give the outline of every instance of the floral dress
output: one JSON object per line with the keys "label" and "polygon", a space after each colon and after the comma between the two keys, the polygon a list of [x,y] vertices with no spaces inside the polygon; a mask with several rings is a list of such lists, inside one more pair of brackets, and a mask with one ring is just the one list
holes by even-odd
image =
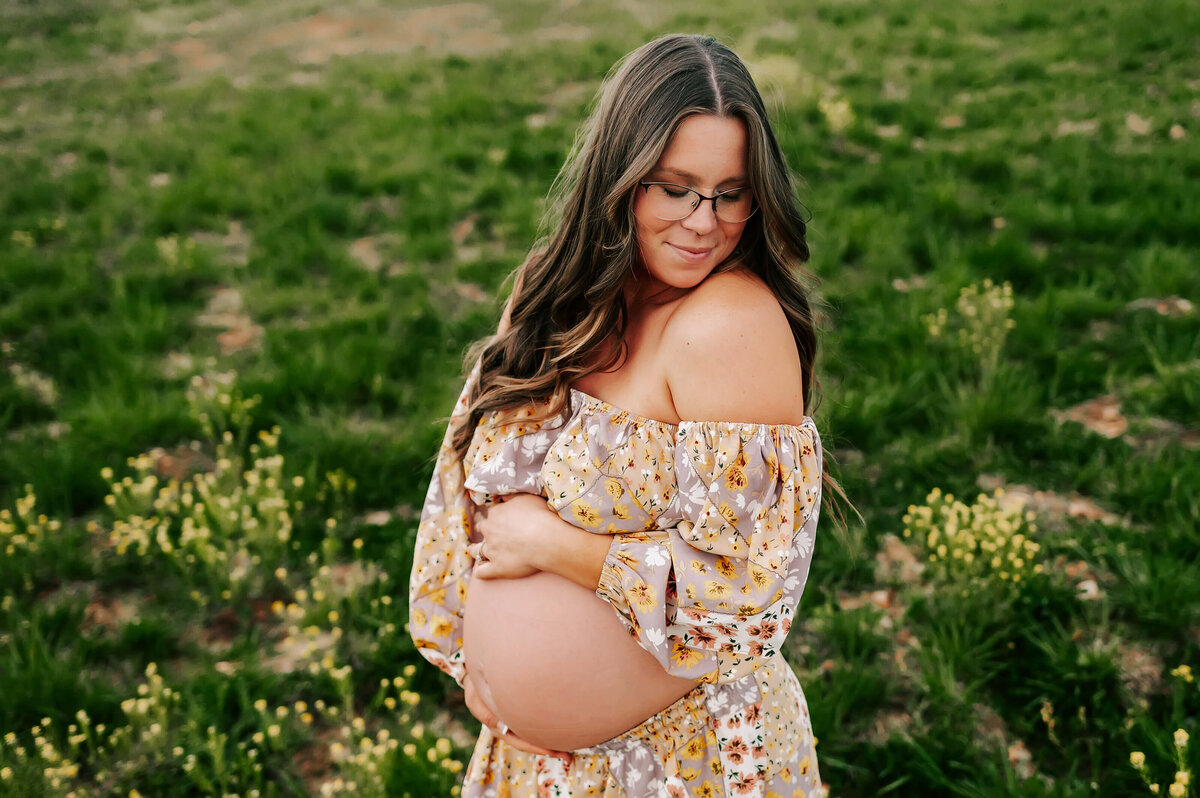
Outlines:
{"label": "floral dress", "polygon": [[[468,552],[471,504],[522,491],[542,495],[562,518],[588,531],[614,536],[595,595],[608,602],[631,634],[671,675],[698,680],[697,688],[638,726],[607,742],[573,752],[572,762],[518,751],[483,728],[465,775],[461,794],[470,798],[603,796],[607,798],[819,797],[825,794],[819,775],[807,703],[798,680],[780,652],[804,587],[813,550],[821,493],[821,443],[811,417],[796,425],[682,421],[676,425],[635,415],[582,392],[571,391],[569,417],[535,421],[533,408],[489,414],[480,421],[466,457],[460,460],[450,446],[449,430],[440,451],[418,529],[410,589],[410,633],[424,658],[463,683],[462,618],[473,561]],[[450,419],[452,427],[466,410],[466,397],[474,372]]]}

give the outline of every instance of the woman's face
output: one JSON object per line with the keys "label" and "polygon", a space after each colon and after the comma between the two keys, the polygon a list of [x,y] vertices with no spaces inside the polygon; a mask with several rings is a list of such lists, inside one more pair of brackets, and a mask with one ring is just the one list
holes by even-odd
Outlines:
{"label": "woman's face", "polygon": [[[701,201],[691,214],[679,221],[664,221],[650,211],[647,192],[639,185],[635,191],[634,211],[641,263],[635,288],[637,295],[645,297],[667,288],[689,289],[697,285],[728,257],[738,243],[747,222],[729,223],[716,218],[712,201]],[[744,186],[748,188],[746,130],[740,119],[704,114],[689,116],[682,121],[659,161],[643,180],[678,184],[710,197],[721,191]]]}

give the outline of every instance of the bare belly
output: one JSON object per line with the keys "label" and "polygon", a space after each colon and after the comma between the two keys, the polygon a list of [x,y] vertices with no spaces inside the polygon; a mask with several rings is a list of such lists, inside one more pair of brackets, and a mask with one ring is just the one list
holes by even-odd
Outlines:
{"label": "bare belly", "polygon": [[523,579],[470,580],[464,618],[464,654],[467,667],[488,704],[513,733],[529,741],[556,750],[574,750],[606,741],[641,723],[693,689],[697,683],[668,675],[659,663],[630,636],[610,606],[592,592],[558,575],[541,572]]}

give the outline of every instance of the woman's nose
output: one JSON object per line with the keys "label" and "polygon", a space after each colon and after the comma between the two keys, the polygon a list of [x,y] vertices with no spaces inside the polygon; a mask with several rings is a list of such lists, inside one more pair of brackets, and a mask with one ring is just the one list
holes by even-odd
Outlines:
{"label": "woman's nose", "polygon": [[715,215],[712,200],[701,200],[695,209],[686,217],[681,222],[685,228],[693,231],[701,235],[708,233],[716,227],[718,221]]}

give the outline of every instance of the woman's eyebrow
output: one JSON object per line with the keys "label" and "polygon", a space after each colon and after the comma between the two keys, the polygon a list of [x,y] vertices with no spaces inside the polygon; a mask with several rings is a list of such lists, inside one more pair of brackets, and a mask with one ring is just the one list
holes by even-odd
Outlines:
{"label": "woman's eyebrow", "polygon": [[[655,170],[660,173],[673,175],[694,183],[700,182],[700,178],[693,174],[684,170],[668,167],[659,167]],[[717,185],[722,185],[728,183],[742,183],[746,182],[746,178],[743,174],[720,181]]]}

